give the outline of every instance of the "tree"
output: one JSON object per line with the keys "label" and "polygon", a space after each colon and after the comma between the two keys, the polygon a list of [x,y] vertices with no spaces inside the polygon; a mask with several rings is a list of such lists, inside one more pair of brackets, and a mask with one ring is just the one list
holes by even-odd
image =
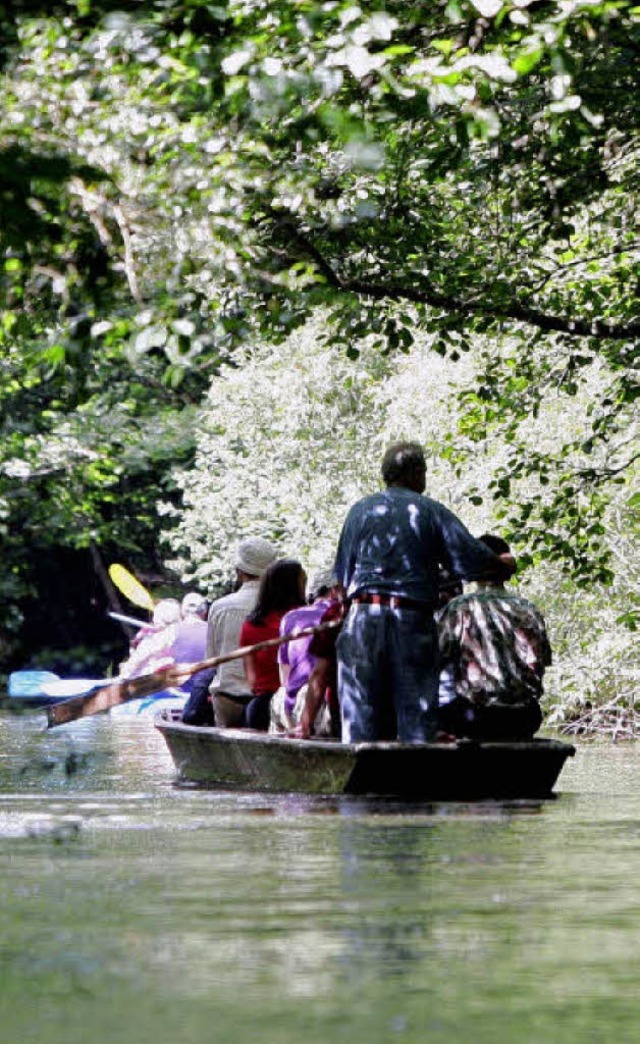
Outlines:
{"label": "tree", "polygon": [[[182,408],[173,391],[193,402],[239,344],[261,339],[281,342],[319,306],[327,316],[327,333],[357,364],[358,339],[372,335],[381,352],[409,351],[418,332],[428,332],[435,351],[456,358],[481,336],[487,349],[484,370],[467,396],[460,434],[481,444],[500,428],[515,445],[488,494],[504,503],[511,528],[538,553],[563,561],[584,583],[611,577],[611,563],[600,538],[611,483],[623,478],[637,452],[625,434],[637,402],[636,236],[633,219],[637,209],[637,25],[632,5],[621,0],[462,0],[371,3],[240,0],[213,5],[202,0],[142,0],[134,6],[88,0],[51,5],[24,0],[1,8],[3,86],[0,155],[1,336],[20,361],[10,414],[25,420],[21,405],[53,367],[81,391],[97,357],[135,386],[134,371],[164,390],[152,407]],[[521,453],[520,430],[556,388],[571,400],[596,357],[605,363],[606,384],[596,390],[590,424],[579,445],[562,437],[543,453]],[[50,431],[72,411],[81,419],[89,401],[81,394],[59,399],[35,407]],[[149,399],[115,385],[107,402],[133,401],[130,415],[149,419]],[[512,492],[526,475],[539,476],[540,488],[522,502]],[[451,436],[451,466],[465,468],[458,437]]]}
{"label": "tree", "polygon": [[[282,553],[300,559],[309,572],[332,564],[340,529],[349,507],[358,498],[381,487],[379,468],[385,444],[397,438],[418,438],[428,455],[427,492],[452,508],[475,533],[500,530],[505,526],[488,494],[513,453],[513,446],[494,433],[481,444],[459,433],[465,406],[459,395],[471,385],[483,363],[483,345],[476,345],[458,362],[440,358],[422,333],[410,353],[381,356],[372,338],[358,343],[359,363],[355,368],[338,345],[319,345],[326,320],[320,314],[290,335],[283,349],[265,344],[241,349],[213,382],[198,425],[196,461],[175,476],[183,491],[180,509],[166,506],[176,525],[166,534],[173,556],[169,563],[184,578],[211,591],[232,575],[233,551],[242,535],[259,534],[276,542]],[[640,562],[636,546],[640,516],[639,498],[630,492],[640,473],[636,464],[626,483],[613,487],[599,542],[619,567],[614,583],[595,582],[587,592],[560,573],[557,564],[530,553],[528,569],[519,571],[518,586],[542,608],[548,623],[554,654],[554,666],[547,678],[546,708],[551,721],[574,729],[636,732],[633,684],[638,672],[638,649],[619,623],[632,624],[637,611]],[[584,370],[583,387],[567,402],[561,392],[547,396],[537,417],[531,417],[519,435],[523,455],[548,453],[561,435],[579,441],[589,427],[589,406],[594,392],[606,378],[605,367],[598,360]],[[524,502],[535,493],[537,479],[524,474],[514,481],[513,499]],[[450,464],[452,442],[468,456],[463,475],[457,477]],[[512,539],[521,563],[526,546],[517,532]]]}
{"label": "tree", "polygon": [[[39,343],[30,355],[26,346],[7,345],[0,362],[3,441],[0,456],[0,538],[6,567],[0,587],[0,612],[3,620],[4,658],[32,656],[30,645],[70,646],[117,640],[116,630],[102,634],[99,619],[88,629],[93,603],[98,602],[103,626],[110,606],[106,567],[109,561],[122,560],[138,564],[147,575],[162,574],[157,542],[157,498],[178,496],[171,469],[194,458],[195,406],[184,385],[178,394],[162,383],[164,366],[149,358],[139,360],[135,368],[128,366],[120,345],[112,345],[106,330],[82,368],[68,359],[69,346],[52,345],[48,354]],[[87,583],[87,573],[95,574],[95,584]]]}
{"label": "tree", "polygon": [[269,344],[241,347],[213,381],[199,420],[196,458],[192,466],[177,471],[176,480],[184,492],[179,506],[162,508],[168,518],[175,518],[175,527],[166,532],[167,543],[174,553],[169,565],[179,574],[211,590],[231,578],[235,547],[243,535],[264,535],[276,543],[283,553],[301,558],[309,571],[331,566],[346,504],[360,496],[363,485],[376,486],[385,433],[382,385],[392,370],[392,360],[370,345],[365,345],[357,368],[339,347],[321,344],[326,319],[320,314],[289,336],[284,351]]}
{"label": "tree", "polygon": [[[228,78],[221,105],[234,132],[220,142],[226,178],[211,185],[219,217],[212,224],[232,242],[233,264],[217,275],[250,327],[256,317],[273,339],[282,336],[316,305],[330,305],[334,336],[355,356],[354,339],[374,332],[382,350],[409,350],[417,328],[436,333],[435,350],[456,357],[479,335],[491,338],[479,387],[469,393],[463,426],[480,443],[497,424],[510,434],[514,448],[490,493],[508,502],[516,478],[529,473],[554,490],[511,505],[511,529],[527,536],[539,553],[561,560],[584,582],[611,578],[610,561],[600,539],[607,496],[603,490],[638,458],[634,437],[619,437],[636,416],[638,319],[636,291],[637,130],[635,53],[639,29],[626,3],[508,3],[480,0],[442,4],[379,4],[365,11],[352,5],[237,5],[234,30],[225,40],[221,68]],[[579,445],[561,440],[543,454],[523,454],[517,431],[553,388],[574,396],[583,370],[598,356],[608,364],[609,377],[593,402],[591,427]],[[506,331],[511,339],[507,353],[498,346]]]}

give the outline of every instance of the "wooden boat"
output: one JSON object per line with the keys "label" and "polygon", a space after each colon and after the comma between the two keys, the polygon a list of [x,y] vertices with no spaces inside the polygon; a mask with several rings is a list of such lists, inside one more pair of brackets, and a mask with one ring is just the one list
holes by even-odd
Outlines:
{"label": "wooden boat", "polygon": [[572,745],[549,739],[534,739],[527,742],[480,743],[464,740],[451,744],[407,745],[393,742],[347,745],[335,740],[299,740],[247,730],[225,729],[184,725],[169,711],[159,711],[153,722],[163,735],[181,779],[219,788],[325,794],[370,794],[424,798],[431,800],[469,800],[493,798],[549,798],[565,760],[576,752]]}

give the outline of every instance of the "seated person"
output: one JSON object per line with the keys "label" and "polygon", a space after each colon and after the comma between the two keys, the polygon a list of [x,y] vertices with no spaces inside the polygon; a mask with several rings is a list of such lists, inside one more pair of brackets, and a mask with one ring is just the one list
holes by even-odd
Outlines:
{"label": "seated person", "polygon": [[[207,627],[204,617],[206,613],[206,601],[200,596],[192,593],[184,597],[182,604],[172,597],[158,602],[153,611],[153,631],[145,636],[132,651],[129,657],[121,666],[121,676],[131,678],[176,665],[197,663],[204,659]],[[179,688],[185,692],[190,693],[196,674],[185,679]]]}
{"label": "seated person", "polygon": [[341,724],[338,698],[336,642],[345,610],[345,605],[338,596],[341,589],[338,584],[332,588],[333,597],[319,624],[337,623],[336,627],[322,631],[313,636],[309,648],[310,655],[314,657],[315,663],[307,686],[302,689],[298,695],[292,716],[294,721],[293,735],[299,738],[307,739],[313,736],[328,736],[341,737]]}
{"label": "seated person", "polygon": [[[235,554],[235,589],[212,603],[209,609],[206,654],[207,659],[225,656],[240,647],[240,632],[247,616],[255,607],[258,596],[260,581],[266,570],[277,558],[277,549],[262,537],[247,537],[240,541]],[[209,687],[215,726],[225,728],[239,728],[245,721],[246,708],[252,698],[246,676],[244,662],[240,659],[234,659],[218,665]]]}
{"label": "seated person", "polygon": [[[173,626],[173,634],[171,648],[176,664],[194,664],[205,659],[207,632],[207,621],[208,601],[196,592],[191,592],[183,597],[181,604],[181,618]],[[190,693],[198,676],[194,674],[180,685],[183,690]]]}
{"label": "seated person", "polygon": [[[299,715],[295,711],[297,698],[301,694],[302,701],[316,661],[309,648],[314,636],[308,635],[299,639],[293,639],[280,647],[278,651],[278,659],[281,685],[271,700],[269,732],[274,733],[285,733],[290,731],[298,724]],[[322,570],[314,576],[308,586],[309,604],[293,609],[284,616],[280,625],[280,636],[294,635],[300,631],[317,626],[331,603],[331,593],[337,584],[330,570]]]}
{"label": "seated person", "polygon": [[[208,602],[198,593],[190,592],[181,600],[181,621],[177,628],[174,652],[177,662],[194,663],[204,659],[206,650]],[[183,723],[195,725],[214,725],[213,709],[209,693],[209,687],[215,673],[215,669],[207,669],[194,674],[183,682],[181,688],[189,694],[182,716]]]}
{"label": "seated person", "polygon": [[[539,702],[543,690],[542,681],[545,668],[551,663],[551,650],[542,616],[532,603],[505,587],[502,582],[486,581],[476,583],[477,591],[454,598],[441,610],[438,619],[439,644],[442,661],[439,695],[439,727],[447,734],[483,740],[529,739],[543,722]],[[498,555],[510,553],[509,545],[502,538],[488,534],[479,539]]]}
{"label": "seated person", "polygon": [[121,678],[133,678],[172,666],[175,662],[172,645],[175,637],[174,625],[181,619],[180,602],[174,598],[167,598],[159,601],[154,607],[151,628],[145,628],[145,634],[132,645],[129,657],[121,664],[119,673]]}
{"label": "seated person", "polygon": [[[304,605],[306,576],[300,562],[282,558],[269,566],[261,578],[256,606],[248,615],[240,630],[240,647],[251,646],[279,637],[281,621],[290,610]],[[253,696],[246,707],[243,725],[261,731],[267,731],[269,727],[271,699],[279,687],[280,681],[276,646],[254,650],[243,657],[247,681]]]}

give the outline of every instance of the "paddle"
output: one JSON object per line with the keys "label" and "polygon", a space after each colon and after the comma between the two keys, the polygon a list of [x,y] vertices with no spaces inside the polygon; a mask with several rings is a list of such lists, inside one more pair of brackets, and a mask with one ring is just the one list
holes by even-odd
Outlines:
{"label": "paddle", "polygon": [[132,679],[115,681],[89,694],[64,701],[47,709],[48,727],[53,727],[101,712],[119,704],[179,685],[194,674],[200,671],[213,668],[263,649],[279,646],[288,642],[338,627],[343,621],[337,620],[239,648],[223,655],[192,664],[177,665]]}
{"label": "paddle", "polygon": [[139,629],[150,626],[148,622],[124,615],[117,612],[109,611],[107,615],[112,618],[128,625],[129,626]]}
{"label": "paddle", "polygon": [[115,586],[134,604],[151,612],[153,611],[155,603],[150,593],[125,567],[117,563],[110,565],[108,572],[111,579]]}

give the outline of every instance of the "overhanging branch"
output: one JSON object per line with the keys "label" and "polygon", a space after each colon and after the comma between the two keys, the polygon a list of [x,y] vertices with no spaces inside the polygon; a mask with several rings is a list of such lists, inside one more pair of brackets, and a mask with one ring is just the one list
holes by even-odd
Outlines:
{"label": "overhanging branch", "polygon": [[344,279],[337,273],[311,240],[292,223],[279,220],[280,228],[286,230],[296,244],[315,264],[319,272],[329,285],[345,293],[352,293],[380,300],[405,300],[442,309],[450,313],[471,316],[485,316],[497,319],[505,319],[525,323],[546,332],[556,332],[578,337],[593,337],[603,340],[632,340],[640,336],[640,320],[626,323],[616,323],[601,319],[590,320],[552,315],[515,301],[502,305],[487,305],[481,300],[466,301],[453,295],[447,295],[429,286],[416,287],[393,283],[379,283],[362,279]]}

